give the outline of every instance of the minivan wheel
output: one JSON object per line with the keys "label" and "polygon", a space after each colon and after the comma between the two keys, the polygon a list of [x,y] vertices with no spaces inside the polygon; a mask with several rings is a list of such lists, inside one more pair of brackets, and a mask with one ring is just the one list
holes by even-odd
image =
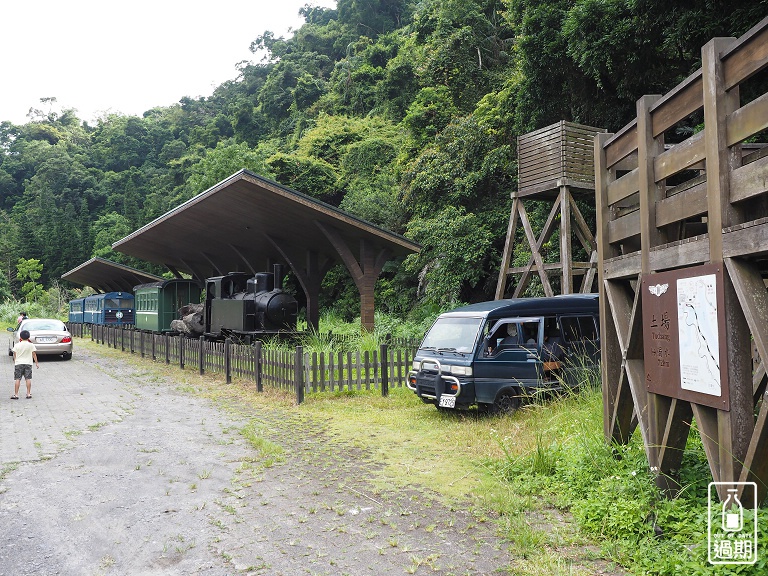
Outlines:
{"label": "minivan wheel", "polygon": [[519,408],[520,404],[520,398],[517,390],[504,390],[497,395],[493,405],[493,412],[500,414],[511,414]]}

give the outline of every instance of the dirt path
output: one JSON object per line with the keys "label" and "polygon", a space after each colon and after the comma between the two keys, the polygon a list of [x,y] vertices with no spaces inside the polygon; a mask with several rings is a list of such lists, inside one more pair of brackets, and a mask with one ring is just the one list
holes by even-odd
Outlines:
{"label": "dirt path", "polygon": [[[0,455],[0,575],[254,574],[289,575],[431,574],[456,575],[503,573],[512,561],[489,523],[479,523],[468,513],[448,509],[424,490],[403,491],[375,489],[369,480],[378,467],[365,453],[334,440],[320,424],[294,418],[289,412],[261,409],[247,411],[219,408],[137,363],[80,349],[70,362],[44,360],[34,378],[33,400],[0,398],[0,432],[4,442]],[[266,441],[263,452],[245,439],[243,428],[253,438]],[[12,367],[8,358],[1,369],[9,384]],[[276,463],[269,451],[279,446]]]}

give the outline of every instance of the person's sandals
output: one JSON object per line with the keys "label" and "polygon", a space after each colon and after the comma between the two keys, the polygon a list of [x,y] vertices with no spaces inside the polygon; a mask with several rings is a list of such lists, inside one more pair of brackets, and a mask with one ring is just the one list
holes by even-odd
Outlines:
{"label": "person's sandals", "polygon": [[26,397],[27,399],[31,399],[32,397],[31,393],[30,395],[27,395]]}
{"label": "person's sandals", "polygon": [[18,399],[18,396],[17,395],[13,395],[9,398],[14,399]]}

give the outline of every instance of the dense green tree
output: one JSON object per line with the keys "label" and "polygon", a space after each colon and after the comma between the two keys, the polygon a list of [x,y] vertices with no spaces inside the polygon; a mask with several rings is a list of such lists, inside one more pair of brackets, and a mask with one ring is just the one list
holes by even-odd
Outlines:
{"label": "dense green tree", "polygon": [[419,278],[419,294],[427,303],[452,306],[474,299],[475,292],[482,291],[482,283],[487,271],[487,259],[488,249],[495,239],[478,215],[466,212],[463,208],[447,206],[430,218],[414,217],[409,226],[408,235],[425,246],[420,254],[409,256],[406,260],[405,265],[411,274]]}
{"label": "dense green tree", "polygon": [[667,92],[700,66],[700,48],[713,36],[739,36],[768,13],[768,7],[764,2],[711,0],[694,0],[670,7],[669,3],[654,0],[510,0],[508,17],[517,27],[522,80],[519,93],[518,130],[524,132],[564,119],[616,130],[635,116],[635,102],[641,95]]}
{"label": "dense green tree", "polygon": [[336,183],[338,179],[338,175],[335,169],[330,163],[314,157],[295,154],[287,154],[280,152],[268,158],[267,164],[278,182],[293,188],[303,193],[328,203],[337,205],[341,197],[336,188]]}
{"label": "dense green tree", "polygon": [[43,285],[37,282],[41,278],[43,266],[39,259],[29,259],[19,258],[17,265],[17,278],[22,282],[21,291],[25,299],[30,302],[37,301],[45,292]]}
{"label": "dense green tree", "polygon": [[130,234],[133,230],[128,221],[125,217],[115,212],[110,212],[98,218],[93,225],[92,230],[94,235],[93,250],[90,257],[98,257],[113,261],[120,263],[128,264],[129,260],[126,256],[118,252],[112,251],[112,244]]}
{"label": "dense green tree", "polygon": [[246,169],[257,174],[270,178],[272,174],[270,169],[266,162],[264,154],[251,148],[246,143],[237,143],[230,140],[219,142],[215,148],[208,151],[204,157],[191,168],[189,177],[186,184],[186,188],[190,194],[194,195],[203,191],[241,170]]}

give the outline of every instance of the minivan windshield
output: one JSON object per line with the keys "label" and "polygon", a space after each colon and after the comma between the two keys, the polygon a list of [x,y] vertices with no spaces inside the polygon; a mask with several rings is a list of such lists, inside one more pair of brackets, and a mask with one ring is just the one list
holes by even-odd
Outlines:
{"label": "minivan windshield", "polygon": [[453,351],[463,353],[472,352],[483,319],[475,317],[440,317],[426,334],[420,349],[434,349],[438,351]]}

